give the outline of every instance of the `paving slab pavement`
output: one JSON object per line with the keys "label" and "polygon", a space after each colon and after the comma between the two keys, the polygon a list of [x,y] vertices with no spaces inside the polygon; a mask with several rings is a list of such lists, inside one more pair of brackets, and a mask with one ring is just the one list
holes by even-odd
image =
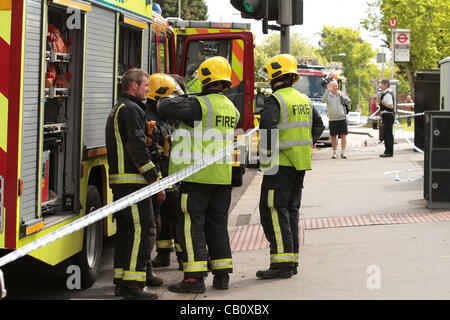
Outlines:
{"label": "paving slab pavement", "polygon": [[[170,293],[163,287],[159,289],[161,299],[191,300],[246,300],[361,299],[365,300],[392,299],[450,299],[450,209],[428,209],[423,198],[423,154],[414,151],[410,144],[398,139],[396,144],[394,157],[384,159],[377,157],[385,148],[368,134],[358,134],[357,143],[348,151],[349,159],[332,160],[329,148],[313,150],[313,170],[307,173],[304,187],[300,218],[304,221],[325,217],[333,218],[370,216],[374,219],[380,217],[378,224],[355,226],[348,224],[344,227],[317,227],[303,230],[303,243],[300,248],[300,263],[299,274],[290,279],[258,280],[255,275],[257,270],[268,268],[269,250],[267,246],[251,250],[235,250],[233,254],[234,272],[231,276],[230,289],[223,291],[212,288],[212,274],[206,280],[207,292],[197,295],[191,294],[181,295]],[[229,224],[230,238],[239,226],[259,226],[259,212],[258,208],[259,192],[262,176],[257,173],[230,213]],[[388,216],[401,220],[400,224],[387,223],[380,218]],[[172,263],[172,279],[181,280],[183,273],[173,271],[174,263]],[[434,216],[444,217],[438,222]],[[243,237],[236,241],[245,241]]]}
{"label": "paving slab pavement", "polygon": [[381,299],[385,300],[398,299],[450,299],[450,226],[450,221],[443,222],[402,225],[388,225],[312,230],[306,232],[305,244],[301,246],[299,273],[290,279],[258,280],[255,275],[256,271],[267,268],[269,260],[268,249],[234,252],[233,257],[235,270],[231,277],[229,290],[223,291],[215,290],[212,286],[212,277],[208,277],[206,294],[196,295],[196,300],[301,300],[318,299],[322,300],[333,299]]}

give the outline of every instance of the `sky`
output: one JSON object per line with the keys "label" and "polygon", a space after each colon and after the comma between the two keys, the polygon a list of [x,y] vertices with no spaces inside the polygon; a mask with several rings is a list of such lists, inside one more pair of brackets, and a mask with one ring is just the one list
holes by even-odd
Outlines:
{"label": "sky", "polygon": [[[360,30],[362,39],[372,44],[373,49],[376,51],[382,43],[379,39],[370,37],[369,33],[360,27],[360,20],[365,17],[368,0],[304,0],[303,25],[291,27],[291,35],[295,33],[300,34],[301,38],[307,41],[313,46],[318,47],[318,42],[320,39],[320,32],[324,25],[336,27],[346,27]],[[256,43],[260,43],[267,36],[262,33],[262,22],[257,20],[249,19],[241,19],[240,12],[231,5],[229,0],[204,0],[208,6],[208,20],[218,22],[243,22],[252,24],[251,30],[256,36]],[[273,32],[279,32],[277,31],[269,30],[269,35]],[[275,23],[274,20],[270,25]]]}

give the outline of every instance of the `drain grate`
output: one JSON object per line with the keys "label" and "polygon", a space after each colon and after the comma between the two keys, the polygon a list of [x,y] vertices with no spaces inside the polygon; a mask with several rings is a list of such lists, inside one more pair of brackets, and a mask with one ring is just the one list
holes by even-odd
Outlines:
{"label": "drain grate", "polygon": [[[306,219],[300,219],[299,226],[299,240],[300,244],[304,244],[304,231],[309,230],[329,228],[364,226],[377,225],[402,224],[433,222],[450,221],[450,212],[428,212],[426,213],[394,214],[378,215],[363,215],[355,216],[333,217]],[[269,247],[269,243],[266,239],[261,224],[254,224],[252,225],[243,225],[236,227],[230,237],[231,248],[233,252],[238,251],[262,249]]]}

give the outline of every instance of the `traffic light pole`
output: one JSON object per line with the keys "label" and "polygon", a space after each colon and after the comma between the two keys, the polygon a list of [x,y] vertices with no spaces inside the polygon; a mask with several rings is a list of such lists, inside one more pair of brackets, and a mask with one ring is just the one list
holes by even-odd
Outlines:
{"label": "traffic light pole", "polygon": [[291,50],[290,33],[290,26],[283,26],[281,27],[280,40],[280,48],[281,54],[290,54]]}

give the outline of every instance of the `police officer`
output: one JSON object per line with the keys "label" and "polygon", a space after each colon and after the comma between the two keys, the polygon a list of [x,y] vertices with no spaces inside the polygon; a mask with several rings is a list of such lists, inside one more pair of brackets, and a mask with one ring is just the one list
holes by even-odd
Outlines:
{"label": "police officer", "polygon": [[293,56],[286,54],[280,54],[270,59],[260,74],[265,76],[270,82],[273,93],[265,99],[263,110],[261,111],[260,126],[261,135],[267,134],[267,141],[263,141],[260,149],[261,159],[261,169],[264,174],[261,189],[259,209],[261,221],[265,235],[270,243],[270,269],[257,271],[256,276],[261,279],[288,278],[297,272],[299,253],[298,222],[304,176],[306,171],[311,169],[312,144],[319,138],[324,128],[321,118],[309,99],[291,86],[300,78],[297,72],[297,62]]}
{"label": "police officer", "polygon": [[[157,102],[162,98],[171,95],[182,95],[184,93],[172,76],[160,73],[154,73],[149,78],[149,92],[147,96],[147,102],[146,115],[148,120],[156,122],[157,133],[152,142],[151,147],[153,151],[154,157],[157,161],[163,177],[168,177],[169,159],[171,144],[171,128],[167,121],[162,120],[157,113],[156,108]],[[166,200],[161,204],[154,199],[153,203],[157,227],[159,224],[158,233],[156,239],[156,247],[157,255],[153,263],[150,260],[147,267],[147,285],[158,286],[162,284],[162,280],[154,274],[151,267],[162,267],[170,265],[170,254],[173,250],[175,246],[175,231],[176,225],[175,220],[179,212],[179,193],[178,186],[175,185],[165,190],[166,194]],[[181,255],[178,251],[176,255]]]}
{"label": "police officer", "polygon": [[[181,214],[177,222],[177,232],[181,247],[184,270],[184,280],[169,287],[170,291],[180,293],[203,293],[205,289],[204,279],[208,271],[208,255],[212,273],[214,274],[213,286],[218,289],[228,289],[229,275],[233,269],[231,251],[227,229],[228,211],[231,199],[231,178],[232,166],[231,159],[227,158],[215,163],[184,179],[180,185],[181,203]],[[233,142],[234,130],[239,119],[239,113],[231,101],[221,93],[231,87],[231,67],[224,57],[214,57],[205,61],[199,66],[197,73],[203,90],[199,95],[168,98],[161,99],[157,106],[158,114],[165,118],[182,120],[174,134],[169,169],[169,174],[179,171],[223,149]]]}
{"label": "police officer", "polygon": [[[123,74],[122,81],[123,95],[109,114],[105,129],[108,165],[109,165],[109,183],[113,193],[115,201],[132,193],[147,185],[156,181],[162,176],[152,160],[146,141],[147,126],[145,112],[146,105],[142,101],[146,99],[148,91],[148,75],[140,69],[132,69]],[[149,246],[150,238],[156,235],[156,230],[150,197],[115,214],[117,228],[114,261],[114,282],[116,286],[115,294],[130,299],[157,299],[156,294],[150,292],[146,286],[146,266],[149,256]],[[156,196],[162,201],[165,196],[164,190]]]}
{"label": "police officer", "polygon": [[393,157],[394,147],[393,129],[393,125],[395,120],[395,112],[394,105],[395,105],[393,92],[390,88],[390,79],[384,79],[380,81],[379,85],[382,91],[379,102],[381,114],[381,118],[383,125],[383,134],[385,146],[385,150],[383,154],[378,155],[383,158],[389,157]]}

